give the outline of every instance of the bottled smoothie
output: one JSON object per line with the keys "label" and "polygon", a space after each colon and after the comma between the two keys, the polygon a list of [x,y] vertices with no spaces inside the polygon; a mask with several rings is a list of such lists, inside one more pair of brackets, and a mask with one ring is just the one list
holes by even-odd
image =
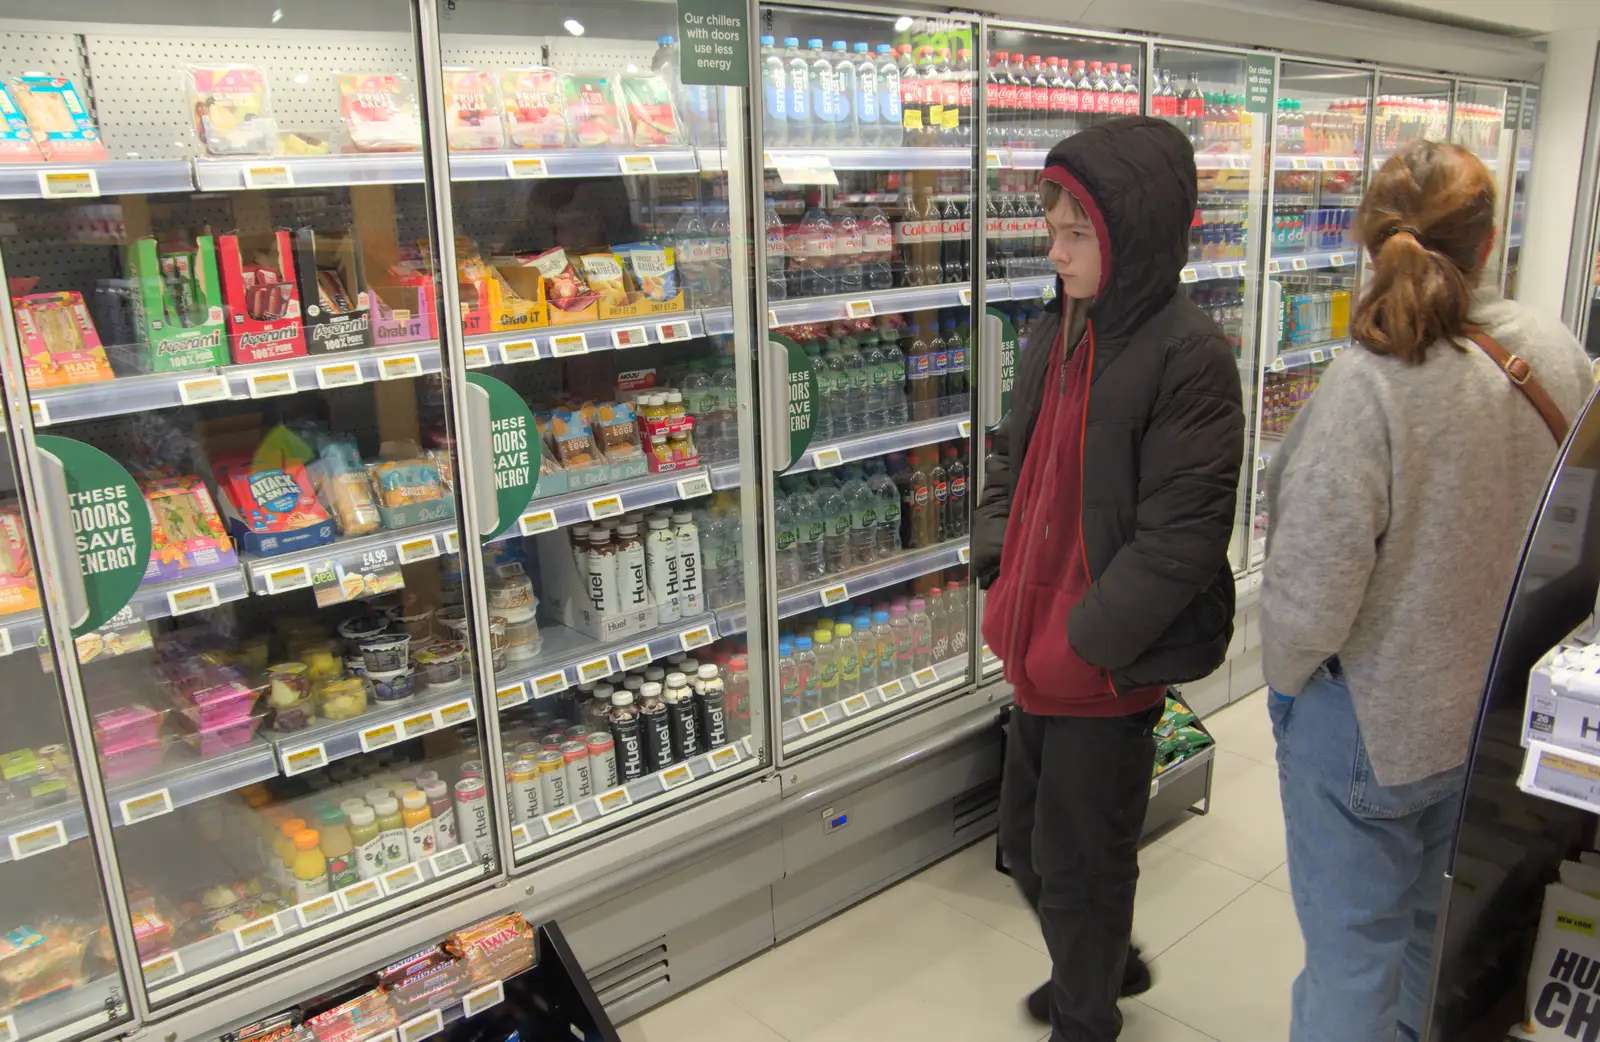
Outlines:
{"label": "bottled smoothie", "polygon": [[295,836],[306,828],[306,822],[298,817],[291,817],[281,821],[279,833],[274,842],[274,849],[277,861],[278,877],[286,887],[292,887],[294,883],[293,869],[296,853],[294,842]]}
{"label": "bottled smoothie", "polygon": [[404,797],[402,819],[406,829],[406,846],[411,861],[416,862],[432,856],[437,846],[437,836],[426,794],[420,791],[410,791]]}
{"label": "bottled smoothie", "polygon": [[357,873],[360,879],[377,878],[384,870],[383,842],[374,812],[371,807],[364,805],[349,810],[349,833],[355,851]]}
{"label": "bottled smoothie", "polygon": [[327,862],[327,875],[331,889],[338,890],[357,882],[358,875],[353,848],[353,840],[343,811],[337,808],[329,808],[322,811],[319,818],[320,848]]}
{"label": "bottled smoothie", "polygon": [[320,848],[321,838],[316,830],[303,829],[294,836],[292,843],[295,849],[293,872],[296,903],[302,903],[326,894],[329,888],[329,880],[326,860]]}
{"label": "bottled smoothie", "polygon": [[423,790],[428,799],[430,813],[434,820],[437,850],[446,850],[461,844],[456,834],[456,825],[448,786],[444,781],[435,779],[423,783]]}
{"label": "bottled smoothie", "polygon": [[409,860],[405,826],[398,801],[391,797],[382,797],[372,804],[380,834],[385,869],[389,870],[406,864]]}

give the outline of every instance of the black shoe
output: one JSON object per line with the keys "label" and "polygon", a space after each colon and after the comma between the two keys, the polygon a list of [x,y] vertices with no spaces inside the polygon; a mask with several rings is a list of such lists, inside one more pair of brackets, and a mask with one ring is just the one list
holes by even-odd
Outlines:
{"label": "black shoe", "polygon": [[1050,1025],[1050,1003],[1049,998],[1051,983],[1047,982],[1028,995],[1025,1003],[1030,1017],[1037,1022],[1044,1025]]}
{"label": "black shoe", "polygon": [[1133,997],[1147,992],[1152,987],[1152,975],[1148,964],[1142,959],[1139,949],[1130,947],[1120,992],[1121,997]]}

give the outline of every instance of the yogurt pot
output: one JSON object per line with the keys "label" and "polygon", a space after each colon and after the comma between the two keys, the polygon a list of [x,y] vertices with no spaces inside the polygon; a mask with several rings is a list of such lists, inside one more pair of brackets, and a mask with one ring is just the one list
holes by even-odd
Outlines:
{"label": "yogurt pot", "polygon": [[346,656],[353,652],[358,653],[362,641],[385,633],[388,627],[387,619],[382,617],[362,615],[343,620],[337,627],[338,634],[346,641]]}
{"label": "yogurt pot", "polygon": [[417,675],[424,688],[440,687],[459,682],[464,674],[466,662],[466,649],[462,644],[451,642],[440,642],[416,654],[414,659]]}
{"label": "yogurt pot", "polygon": [[431,607],[409,606],[390,616],[393,625],[414,639],[430,637],[434,612]]}
{"label": "yogurt pot", "polygon": [[509,644],[507,634],[507,620],[501,616],[491,616],[489,624],[493,668],[497,670],[505,668],[508,657]]}
{"label": "yogurt pot", "polygon": [[525,619],[518,621],[508,620],[506,624],[507,658],[511,661],[526,661],[537,657],[542,647],[542,641],[537,624],[530,610]]}
{"label": "yogurt pot", "polygon": [[490,608],[498,613],[507,610],[527,609],[533,607],[535,603],[532,581],[526,574],[511,574],[489,580],[487,587],[487,600]]}
{"label": "yogurt pot", "polygon": [[433,615],[434,631],[441,640],[465,643],[468,630],[467,610],[464,605],[457,604],[440,607]]}
{"label": "yogurt pot", "polygon": [[369,672],[364,674],[372,686],[374,699],[379,702],[394,702],[408,699],[415,693],[414,676],[411,670],[408,668],[389,672]]}
{"label": "yogurt pot", "polygon": [[407,671],[411,637],[404,633],[384,633],[361,641],[359,645],[364,667],[363,671],[370,675],[379,674],[389,674],[400,671]]}

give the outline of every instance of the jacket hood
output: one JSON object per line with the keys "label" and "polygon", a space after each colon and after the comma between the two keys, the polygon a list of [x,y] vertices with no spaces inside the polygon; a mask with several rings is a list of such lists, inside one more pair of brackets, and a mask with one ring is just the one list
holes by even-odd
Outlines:
{"label": "jacket hood", "polygon": [[[1138,328],[1170,300],[1179,283],[1179,273],[1188,261],[1189,234],[1197,203],[1197,176],[1192,145],[1180,130],[1163,120],[1131,115],[1114,119],[1076,134],[1058,143],[1049,152],[1041,178],[1053,181],[1072,194],[1086,212],[1096,230],[1101,255],[1101,288],[1088,312],[1099,336],[1118,339]],[[1052,310],[1060,312],[1063,289],[1058,276]]]}

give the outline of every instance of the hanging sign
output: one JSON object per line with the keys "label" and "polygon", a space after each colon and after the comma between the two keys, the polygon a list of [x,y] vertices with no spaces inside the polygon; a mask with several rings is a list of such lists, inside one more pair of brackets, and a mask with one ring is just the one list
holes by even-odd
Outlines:
{"label": "hanging sign", "polygon": [[502,381],[482,373],[468,373],[467,380],[484,391],[488,396],[497,505],[497,519],[494,531],[484,538],[484,542],[493,541],[514,525],[527,509],[538,480],[541,462],[540,440],[532,413],[519,394]]}
{"label": "hanging sign", "polygon": [[819,396],[818,376],[805,349],[789,338],[778,334],[768,333],[770,349],[782,349],[788,353],[788,381],[786,405],[790,443],[789,460],[798,461],[804,457],[813,437]]}
{"label": "hanging sign", "polygon": [[1272,111],[1274,91],[1275,63],[1271,57],[1259,56],[1251,56],[1246,58],[1246,93],[1245,100],[1247,112],[1266,116]]}
{"label": "hanging sign", "polygon": [[74,621],[72,632],[75,638],[98,628],[122,611],[142,582],[151,553],[151,527],[149,509],[134,479],[115,459],[96,448],[69,438],[41,434],[35,437],[38,447],[58,460],[64,469],[78,556],[87,599],[87,615]]}
{"label": "hanging sign", "polygon": [[[701,85],[743,87],[749,85],[749,69],[747,28],[748,10],[743,0],[678,0],[677,9],[681,43],[680,72],[683,85]],[[690,104],[694,107],[696,99],[691,91]]]}
{"label": "hanging sign", "polygon": [[990,306],[986,309],[989,316],[998,320],[1000,329],[998,344],[1000,355],[999,373],[1000,391],[1000,412],[996,419],[997,423],[1009,410],[1020,352],[1020,338],[1009,316],[998,308]]}

